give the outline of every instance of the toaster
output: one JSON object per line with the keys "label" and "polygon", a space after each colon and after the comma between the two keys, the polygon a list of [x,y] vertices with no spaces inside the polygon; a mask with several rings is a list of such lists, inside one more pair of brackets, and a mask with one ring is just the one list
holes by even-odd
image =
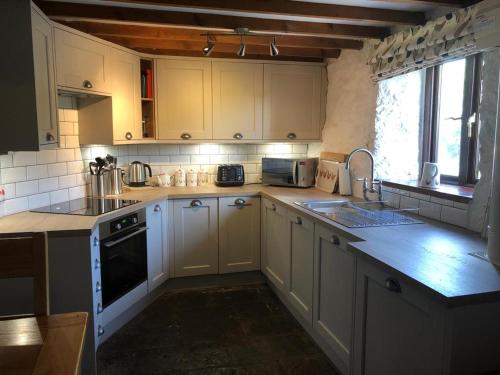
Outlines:
{"label": "toaster", "polygon": [[226,165],[219,165],[217,171],[217,176],[215,181],[215,185],[223,187],[232,186],[239,186],[243,185],[245,181],[243,165],[239,164],[228,164]]}

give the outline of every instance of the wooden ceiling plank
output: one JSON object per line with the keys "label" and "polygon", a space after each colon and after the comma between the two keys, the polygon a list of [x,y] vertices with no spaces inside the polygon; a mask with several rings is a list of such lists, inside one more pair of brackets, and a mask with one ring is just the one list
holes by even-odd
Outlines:
{"label": "wooden ceiling plank", "polygon": [[459,8],[464,7],[471,5],[480,1],[481,0],[372,0],[373,3],[382,2],[387,3],[410,4],[414,4],[434,6],[453,7]]}
{"label": "wooden ceiling plank", "polygon": [[221,0],[114,0],[120,3],[163,6],[174,8],[188,8],[189,10],[220,11],[279,16],[313,18],[327,22],[334,22],[343,21],[374,25],[413,25],[425,23],[425,16],[422,12],[365,7],[344,5],[282,0],[261,0],[245,1]]}
{"label": "wooden ceiling plank", "polygon": [[262,32],[328,37],[349,38],[357,39],[362,38],[373,38],[380,39],[390,34],[390,29],[381,27],[364,26],[310,22],[288,21],[280,20],[195,13],[190,13],[166,11],[154,11],[143,9],[133,9],[122,7],[116,7],[100,5],[68,3],[62,2],[38,0],[37,5],[51,18],[55,20],[92,20],[106,22],[112,21],[128,24],[167,25],[173,26],[220,30],[232,30],[239,27],[246,27],[253,31]]}
{"label": "wooden ceiling plank", "polygon": [[[202,31],[195,29],[169,28],[150,27],[133,25],[126,25],[77,21],[75,22],[61,22],[68,26],[101,38],[108,36],[135,38],[145,38],[165,40],[181,40],[206,42],[206,36],[204,36]],[[328,49],[349,49],[360,50],[363,46],[363,42],[356,40],[328,38],[318,38],[298,36],[278,35],[276,39],[277,46],[290,47],[298,47]],[[228,44],[240,44],[240,38],[236,35],[216,35],[210,37],[217,42]],[[246,37],[246,43],[250,45],[269,45],[270,39],[268,36],[254,36]]]}

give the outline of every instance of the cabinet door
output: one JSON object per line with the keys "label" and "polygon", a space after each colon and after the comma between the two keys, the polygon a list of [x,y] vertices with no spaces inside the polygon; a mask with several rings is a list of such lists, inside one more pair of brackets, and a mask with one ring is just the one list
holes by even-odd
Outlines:
{"label": "cabinet door", "polygon": [[263,83],[263,64],[224,62],[212,62],[213,130],[213,139],[220,139],[258,139],[262,139],[262,115]]}
{"label": "cabinet door", "polygon": [[317,225],[315,229],[314,264],[314,315],[313,322],[314,328],[325,340],[335,355],[343,364],[345,368],[349,368],[352,341],[354,306],[355,262],[354,255],[346,250],[346,240],[325,227]]}
{"label": "cabinet door", "polygon": [[219,273],[224,273],[260,270],[260,198],[256,197],[229,197],[225,198],[219,198]]}
{"label": "cabinet door", "polygon": [[404,283],[392,275],[364,261],[358,261],[358,268],[355,333],[354,374],[376,375],[381,374],[387,375],[406,374],[410,375],[425,374],[442,374],[444,359],[444,312],[424,292]]}
{"label": "cabinet door", "polygon": [[111,92],[110,48],[105,45],[72,33],[56,28],[55,29],[56,59],[56,68],[57,85],[77,89],[107,93]]}
{"label": "cabinet door", "polygon": [[[112,48],[112,69],[113,73],[112,80],[112,97],[113,119],[113,134],[114,140],[136,140],[142,138],[141,115],[140,80],[140,58],[136,55]],[[128,132],[130,134],[127,138]]]}
{"label": "cabinet door", "polygon": [[158,138],[161,140],[212,139],[212,111],[211,88],[211,62],[204,60],[175,60],[157,59],[156,63],[157,107]]}
{"label": "cabinet door", "polygon": [[167,202],[165,201],[152,205],[146,207],[146,218],[148,227],[147,236],[148,270],[148,291],[150,292],[167,280],[168,276],[168,252],[167,229]]}
{"label": "cabinet door", "polygon": [[37,123],[38,125],[38,136],[40,145],[57,144],[58,140],[57,103],[54,67],[54,56],[52,30],[51,24],[33,9],[31,10],[32,26],[34,69]]}
{"label": "cabinet door", "polygon": [[262,199],[262,244],[263,255],[262,264],[263,272],[274,285],[284,293],[288,292],[290,268],[289,233],[287,211],[285,208],[266,199]]}
{"label": "cabinet door", "polygon": [[290,256],[291,260],[289,292],[290,301],[301,315],[312,325],[313,285],[313,269],[314,247],[314,223],[304,217],[293,212],[288,211],[288,224],[290,228]]}
{"label": "cabinet door", "polygon": [[175,200],[173,213],[174,239],[175,277],[214,274],[218,274],[218,203],[216,198],[204,199]]}
{"label": "cabinet door", "polygon": [[264,91],[263,138],[267,140],[285,140],[289,139],[306,140],[320,140],[321,96],[321,67],[314,66],[264,64]]}

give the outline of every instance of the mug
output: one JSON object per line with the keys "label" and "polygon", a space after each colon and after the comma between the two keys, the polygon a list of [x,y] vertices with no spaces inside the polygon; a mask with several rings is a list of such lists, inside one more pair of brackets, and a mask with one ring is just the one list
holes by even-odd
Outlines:
{"label": "mug", "polygon": [[440,177],[438,165],[437,163],[425,162],[424,165],[420,184],[421,186],[431,188],[435,188],[439,187],[440,183]]}
{"label": "mug", "polygon": [[159,175],[160,181],[160,186],[165,187],[171,187],[172,185],[172,178],[170,175],[162,173],[162,174]]}

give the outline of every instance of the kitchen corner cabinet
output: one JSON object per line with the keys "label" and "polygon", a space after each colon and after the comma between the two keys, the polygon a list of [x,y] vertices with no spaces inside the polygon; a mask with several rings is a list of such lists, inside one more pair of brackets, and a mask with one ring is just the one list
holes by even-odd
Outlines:
{"label": "kitchen corner cabinet", "polygon": [[56,62],[56,73],[57,85],[63,88],[92,92],[107,93],[111,93],[111,48],[106,45],[73,33],[60,29],[56,27],[54,32],[55,38]]}
{"label": "kitchen corner cabinet", "polygon": [[287,210],[286,208],[267,199],[262,199],[262,216],[261,220],[262,226],[262,241],[261,245],[262,251],[262,270],[271,282],[282,292],[288,294],[290,271],[290,250],[289,252],[290,243]]}
{"label": "kitchen corner cabinet", "polygon": [[27,1],[2,1],[0,5],[0,29],[6,37],[2,39],[3,58],[0,63],[0,78],[4,87],[0,95],[0,114],[5,125],[2,129],[2,136],[0,142],[0,154],[9,151],[37,151],[41,148],[56,146],[58,142],[57,99],[55,81],[54,56],[52,26],[50,22],[36,6]]}
{"label": "kitchen corner cabinet", "polygon": [[289,247],[291,267],[290,268],[289,297],[291,303],[295,308],[304,318],[308,322],[312,325],[313,297],[313,263],[314,241],[314,223],[305,217],[290,211],[288,213],[288,224],[290,232],[290,249]]}
{"label": "kitchen corner cabinet", "polygon": [[223,140],[233,139],[242,141],[249,140],[262,139],[263,81],[263,64],[255,63],[225,62],[213,61],[212,66],[212,87],[213,109],[213,138]]}
{"label": "kitchen corner cabinet", "polygon": [[218,273],[218,202],[217,198],[207,198],[205,199],[189,199],[173,200],[173,207],[172,216],[169,221],[173,225],[174,245],[174,277],[202,275]]}
{"label": "kitchen corner cabinet", "polygon": [[319,140],[321,129],[322,95],[323,91],[322,80],[322,66],[264,64],[264,87],[263,126],[263,139],[268,140]]}
{"label": "kitchen corner cabinet", "polygon": [[260,270],[260,197],[228,197],[226,198],[219,198],[219,273],[225,273]]}
{"label": "kitchen corner cabinet", "polygon": [[180,60],[156,59],[157,120],[158,140],[205,140],[212,139],[212,110],[211,75],[211,60]]}
{"label": "kitchen corner cabinet", "polygon": [[130,141],[142,139],[141,112],[140,71],[140,59],[137,55],[113,48],[111,53],[112,81],[112,102],[113,124],[113,141]]}
{"label": "kitchen corner cabinet", "polygon": [[337,361],[342,364],[346,373],[349,368],[351,359],[354,312],[356,263],[354,255],[346,250],[347,240],[334,232],[320,225],[316,225],[315,232],[314,255],[314,289],[313,326],[316,332],[322,337],[329,347]]}
{"label": "kitchen corner cabinet", "polygon": [[167,201],[163,201],[156,204],[146,207],[146,218],[148,227],[147,234],[147,252],[148,274],[148,292],[150,292],[167,280],[169,267],[168,256],[167,221]]}
{"label": "kitchen corner cabinet", "polygon": [[[357,280],[355,334],[354,374],[382,374],[386,375],[413,374],[439,374],[448,373],[444,367],[446,361],[444,311],[426,295],[420,290],[404,283],[396,277],[364,261],[358,261],[357,272]],[[457,369],[456,373],[463,373]]]}

